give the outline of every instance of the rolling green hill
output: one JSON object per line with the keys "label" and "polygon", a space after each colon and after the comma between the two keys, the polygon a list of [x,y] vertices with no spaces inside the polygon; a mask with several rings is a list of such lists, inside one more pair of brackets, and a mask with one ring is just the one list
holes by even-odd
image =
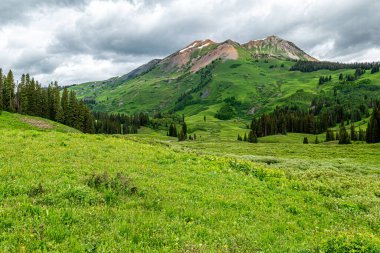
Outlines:
{"label": "rolling green hill", "polygon": [[[326,95],[332,96],[333,90],[340,85],[339,75],[351,75],[355,74],[355,69],[321,70],[310,72],[290,71],[296,60],[311,61],[318,61],[308,55],[292,43],[271,35],[264,40],[252,41],[245,44],[241,44],[231,41],[216,43],[209,40],[192,42],[189,46],[161,60],[155,60],[128,75],[113,78],[109,80],[74,85],[69,88],[76,91],[79,97],[84,98],[95,111],[134,113],[143,111],[151,113],[159,111],[171,111],[183,113],[187,116],[202,115],[214,115],[225,104],[224,100],[232,97],[238,102],[235,117],[246,118],[272,111],[276,106],[287,105],[297,105],[308,109],[314,98]],[[349,83],[348,86],[358,87],[363,91],[362,95],[368,94],[380,96],[380,73],[371,74],[368,71],[357,80]],[[331,76],[332,80],[319,86],[320,76]],[[358,92],[352,91],[342,99],[347,101],[352,100],[350,96]],[[358,102],[362,98],[355,98]]]}
{"label": "rolling green hill", "polygon": [[[180,143],[169,137],[156,138],[152,135],[112,136],[82,134],[42,119],[17,115],[4,112],[0,118],[0,252],[249,252],[379,252],[380,215],[379,144],[339,146],[333,143],[316,145],[260,143],[256,145],[225,140],[202,139]],[[42,130],[43,123],[50,124],[51,128]]]}

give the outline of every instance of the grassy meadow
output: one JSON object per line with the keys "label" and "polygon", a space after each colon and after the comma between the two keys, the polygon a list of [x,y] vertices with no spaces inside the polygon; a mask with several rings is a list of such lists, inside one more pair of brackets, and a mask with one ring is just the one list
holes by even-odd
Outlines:
{"label": "grassy meadow", "polygon": [[[219,142],[210,135],[205,135],[197,140],[178,143],[174,138],[158,137],[160,133],[152,133],[147,129],[142,130],[145,134],[124,137],[82,134],[64,126],[46,121],[50,127],[42,129],[31,124],[42,120],[28,121],[21,116],[4,112],[0,117],[0,252],[380,252],[380,145],[357,144],[340,146],[333,143],[313,145],[287,144],[274,138],[270,143],[249,144],[235,141],[235,137],[222,130],[223,137]],[[218,122],[210,118],[209,124],[227,124],[223,129],[244,130],[244,122]],[[302,140],[304,135],[290,134],[286,137]],[[202,129],[197,129],[197,134],[202,136]]]}

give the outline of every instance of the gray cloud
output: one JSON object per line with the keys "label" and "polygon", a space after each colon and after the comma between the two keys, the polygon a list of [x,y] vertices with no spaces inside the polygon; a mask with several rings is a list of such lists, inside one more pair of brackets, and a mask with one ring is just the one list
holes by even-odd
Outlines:
{"label": "gray cloud", "polygon": [[[218,41],[230,39],[242,42],[275,34],[293,42],[306,51],[323,60],[360,61],[380,60],[380,31],[379,22],[380,2],[371,0],[334,1],[324,0],[317,1],[309,0],[256,0],[252,1],[238,0],[177,0],[68,0],[64,1],[54,0],[49,1],[33,0],[26,1],[18,0],[4,1],[0,2],[0,8],[4,14],[0,18],[3,25],[1,29],[8,36],[18,32],[17,27],[29,27],[24,38],[22,34],[15,39],[11,35],[6,42],[0,45],[0,52],[4,52],[4,60],[0,64],[4,64],[13,59],[8,65],[20,72],[32,72],[47,80],[54,78],[62,79],[67,83],[85,80],[105,79],[113,75],[122,75],[138,65],[153,58],[164,57],[173,52],[184,47],[194,40],[208,38]],[[28,41],[34,38],[34,33],[37,40],[41,40],[42,46]],[[18,56],[13,58],[13,54],[5,52],[15,52]]]}
{"label": "gray cloud", "polygon": [[38,9],[43,8],[52,8],[50,7],[58,8],[67,7],[74,8],[83,7],[90,0],[26,0],[28,1],[22,0],[4,0],[0,2],[0,11],[1,9],[0,21],[2,25],[10,23],[22,23],[27,21],[29,12],[38,11]]}

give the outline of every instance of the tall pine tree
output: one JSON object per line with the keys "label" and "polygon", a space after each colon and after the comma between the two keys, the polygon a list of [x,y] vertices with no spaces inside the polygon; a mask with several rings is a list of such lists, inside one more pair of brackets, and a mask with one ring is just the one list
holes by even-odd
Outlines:
{"label": "tall pine tree", "polygon": [[367,143],[376,143],[380,142],[380,106],[374,108],[372,114],[368,123],[368,125],[366,133],[366,139]]}

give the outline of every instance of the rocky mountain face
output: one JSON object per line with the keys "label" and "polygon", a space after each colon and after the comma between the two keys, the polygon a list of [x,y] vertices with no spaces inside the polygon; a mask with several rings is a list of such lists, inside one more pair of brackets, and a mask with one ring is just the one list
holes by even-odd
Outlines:
{"label": "rocky mountain face", "polygon": [[307,54],[293,43],[282,39],[276,36],[270,36],[266,38],[261,40],[252,40],[247,43],[242,45],[242,47],[250,51],[254,58],[275,58],[284,60],[289,59],[294,60],[315,61],[319,61],[311,56]]}
{"label": "rocky mountain face", "polygon": [[276,36],[270,36],[261,40],[252,40],[247,43],[243,44],[229,40],[221,43],[217,43],[209,39],[205,40],[198,40],[193,42],[184,48],[168,56],[157,64],[163,71],[168,72],[186,70],[190,70],[191,72],[195,72],[208,65],[216,59],[227,60],[235,60],[239,58],[238,50],[244,50],[249,52],[253,58],[257,59],[268,58],[272,58],[284,60],[292,60],[319,61],[303,51],[293,43],[280,38]]}

